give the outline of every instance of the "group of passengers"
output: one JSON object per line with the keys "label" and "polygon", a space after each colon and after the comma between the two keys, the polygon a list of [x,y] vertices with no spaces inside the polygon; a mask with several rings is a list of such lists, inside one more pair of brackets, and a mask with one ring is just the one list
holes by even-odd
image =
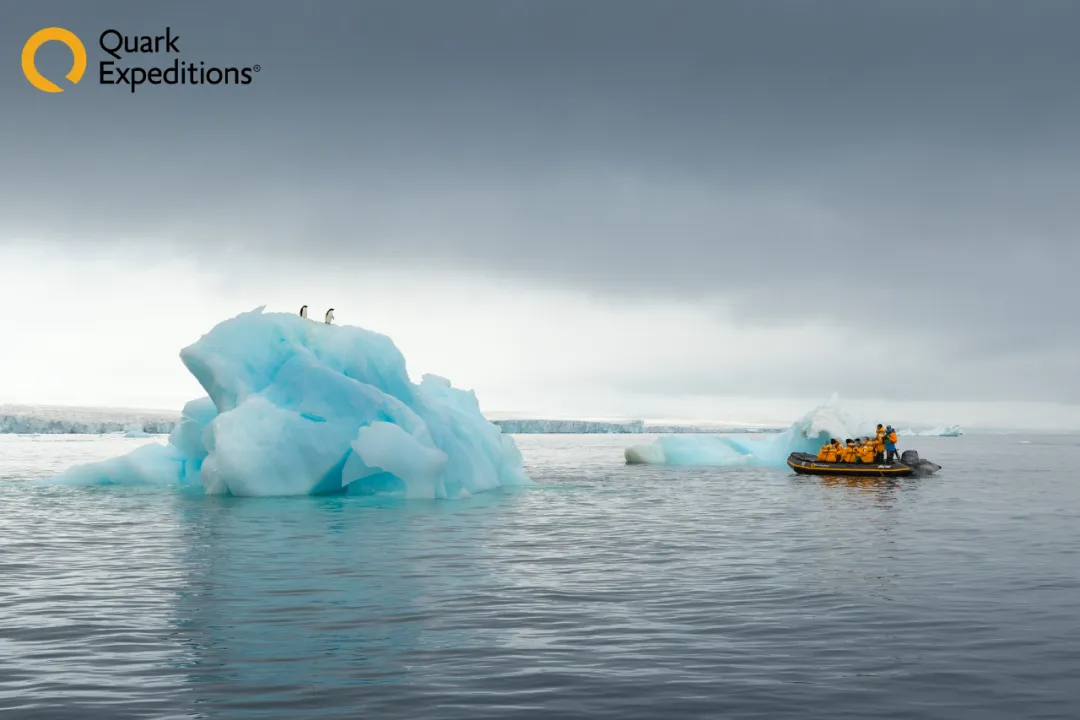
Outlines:
{"label": "group of passengers", "polygon": [[852,439],[848,438],[842,446],[838,440],[834,439],[822,446],[817,455],[817,462],[839,463],[870,464],[884,462],[893,463],[897,458],[897,432],[890,426],[884,426],[878,423],[875,438],[866,437]]}

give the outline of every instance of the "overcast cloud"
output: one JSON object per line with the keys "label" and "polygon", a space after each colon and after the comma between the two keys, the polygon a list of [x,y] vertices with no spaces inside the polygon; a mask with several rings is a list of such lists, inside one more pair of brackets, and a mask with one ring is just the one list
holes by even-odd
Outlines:
{"label": "overcast cloud", "polygon": [[[1076,323],[1080,169],[1080,3],[1048,1],[635,2],[623,0],[364,2],[18,3],[5,10],[0,42],[12,59],[31,32],[54,23],[77,32],[90,50],[87,78],[69,92],[52,96],[30,88],[13,60],[1,70],[0,240],[10,262],[30,246],[62,258],[142,245],[136,259],[185,258],[240,285],[295,274],[306,282],[343,283],[360,272],[400,271],[467,284],[479,276],[537,301],[517,322],[534,323],[545,292],[596,303],[598,327],[631,306],[640,330],[620,339],[619,360],[568,365],[558,382],[657,396],[817,397],[830,392],[895,401],[1020,401],[1080,403],[1080,323]],[[168,24],[179,37],[180,59],[262,67],[251,86],[118,88],[97,86],[98,34],[109,26],[131,34],[160,34]],[[39,51],[39,68],[58,79],[67,71],[66,49],[48,46]],[[658,307],[690,312],[683,332],[663,331],[675,321]],[[581,332],[582,354],[608,359],[603,349]],[[651,343],[669,343],[670,352],[640,350]],[[550,321],[585,322],[571,311]],[[171,56],[148,56],[139,62],[165,64]],[[463,300],[462,313],[484,313]]]}

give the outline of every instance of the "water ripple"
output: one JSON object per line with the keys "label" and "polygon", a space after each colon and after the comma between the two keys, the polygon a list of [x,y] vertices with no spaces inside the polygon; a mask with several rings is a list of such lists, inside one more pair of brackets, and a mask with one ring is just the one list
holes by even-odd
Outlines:
{"label": "water ripple", "polygon": [[484,495],[462,502],[412,502],[347,498],[267,499],[205,498],[146,489],[52,487],[33,481],[71,463],[119,454],[142,442],[118,438],[0,438],[0,714],[21,718],[298,718],[412,717],[453,719],[559,717],[620,718],[1070,718],[1080,716],[1080,523],[1080,489],[1064,468],[1076,467],[1080,448],[1072,437],[920,439],[920,450],[947,467],[939,478],[881,483],[795,478],[781,471],[642,468],[620,466],[623,437],[520,437],[537,489]]}

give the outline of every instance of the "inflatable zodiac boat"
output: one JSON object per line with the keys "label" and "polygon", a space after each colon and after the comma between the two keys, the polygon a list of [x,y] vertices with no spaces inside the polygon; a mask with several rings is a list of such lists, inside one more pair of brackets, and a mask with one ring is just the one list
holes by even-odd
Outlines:
{"label": "inflatable zodiac boat", "polygon": [[797,474],[810,475],[854,477],[899,477],[931,475],[942,467],[929,461],[920,459],[917,452],[913,450],[908,450],[902,453],[900,462],[886,463],[839,463],[818,461],[816,455],[805,453],[792,453],[786,462]]}

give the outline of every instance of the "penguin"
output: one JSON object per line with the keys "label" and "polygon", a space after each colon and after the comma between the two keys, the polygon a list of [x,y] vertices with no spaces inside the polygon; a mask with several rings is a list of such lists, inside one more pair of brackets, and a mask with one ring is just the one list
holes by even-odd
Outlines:
{"label": "penguin", "polygon": [[299,315],[303,318],[307,318],[308,314],[307,310],[308,306],[307,305],[303,305],[300,310]]}
{"label": "penguin", "polygon": [[332,308],[327,311],[325,318],[325,324],[331,324],[334,319],[334,314],[333,316],[334,309]]}

